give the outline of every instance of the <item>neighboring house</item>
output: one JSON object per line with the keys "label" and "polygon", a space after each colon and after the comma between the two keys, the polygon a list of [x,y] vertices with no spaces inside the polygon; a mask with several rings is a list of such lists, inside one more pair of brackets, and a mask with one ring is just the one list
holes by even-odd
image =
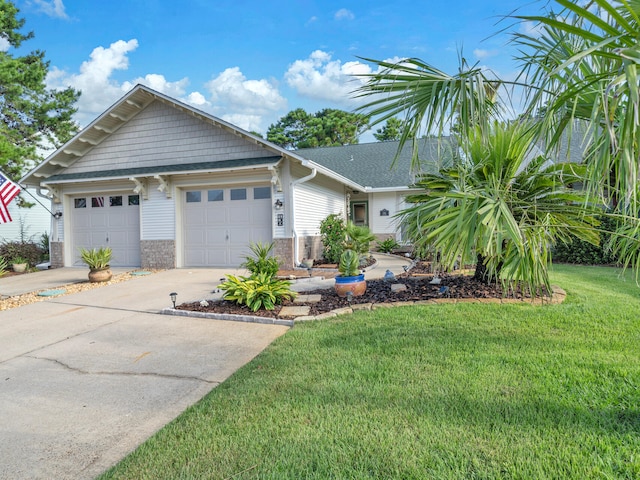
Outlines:
{"label": "neighboring house", "polygon": [[228,123],[139,84],[78,134],[25,176],[22,183],[47,192],[52,201],[52,212],[61,214],[52,222],[51,241],[52,267],[80,265],[79,249],[106,246],[113,248],[113,266],[140,266],[147,268],[238,266],[249,252],[249,242],[274,242],[276,255],[290,268],[306,257],[317,258],[321,253],[319,223],[331,213],[351,214],[357,223],[369,225],[376,234],[388,236],[396,233],[393,215],[403,206],[403,195],[409,192],[406,158],[395,170],[390,170],[395,151],[392,142],[294,152],[286,150]]}
{"label": "neighboring house", "polygon": [[37,190],[30,188],[28,190],[31,195],[23,191],[21,194],[27,202],[35,204],[30,208],[22,208],[18,207],[17,198],[9,204],[8,210],[12,218],[12,222],[0,224],[0,242],[22,241],[40,243],[41,238],[44,233],[49,233],[51,229],[51,214],[33,198],[38,198],[40,202],[46,203],[47,199],[38,197]]}

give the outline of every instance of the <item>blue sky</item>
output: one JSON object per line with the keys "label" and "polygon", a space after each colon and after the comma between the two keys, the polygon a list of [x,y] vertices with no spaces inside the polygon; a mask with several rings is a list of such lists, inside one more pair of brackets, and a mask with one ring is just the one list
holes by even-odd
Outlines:
{"label": "blue sky", "polygon": [[348,95],[358,84],[351,74],[372,72],[374,66],[357,58],[396,59],[416,56],[452,74],[456,70],[458,50],[462,49],[468,60],[494,70],[503,77],[514,77],[517,68],[505,34],[493,35],[509,23],[497,23],[501,17],[519,8],[521,13],[537,13],[547,3],[508,0],[414,1],[366,1],[302,0],[298,1],[210,0],[108,0],[14,0],[25,23],[24,31],[33,31],[36,37],[23,45],[23,50],[43,49],[51,65],[47,81],[50,87],[72,86],[83,91],[76,120],[85,126],[137,83],[142,83],[246,129],[264,133],[269,125],[291,110],[300,107],[311,113],[327,107],[351,110],[358,105]]}

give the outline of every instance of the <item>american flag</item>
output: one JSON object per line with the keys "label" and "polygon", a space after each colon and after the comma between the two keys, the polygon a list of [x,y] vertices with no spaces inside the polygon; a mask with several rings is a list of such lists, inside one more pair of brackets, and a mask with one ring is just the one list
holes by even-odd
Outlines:
{"label": "american flag", "polygon": [[7,178],[4,174],[0,172],[0,223],[7,223],[12,221],[11,215],[9,214],[8,207],[9,203],[20,193],[20,189],[17,185]]}

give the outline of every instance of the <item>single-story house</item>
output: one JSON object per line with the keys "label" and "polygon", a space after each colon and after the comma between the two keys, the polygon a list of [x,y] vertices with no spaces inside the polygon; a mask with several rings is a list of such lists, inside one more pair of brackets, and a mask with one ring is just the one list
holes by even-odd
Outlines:
{"label": "single-story house", "polygon": [[[113,266],[139,266],[147,268],[238,266],[249,252],[249,242],[274,242],[276,254],[288,268],[299,264],[303,258],[319,258],[321,251],[319,228],[321,220],[333,213],[348,215],[357,223],[369,226],[379,237],[400,236],[393,216],[400,208],[412,182],[408,152],[401,156],[395,168],[390,167],[399,144],[391,142],[289,151],[224,121],[142,85],[137,85],[90,124],[26,175],[20,182],[47,194],[52,201],[51,260],[53,267],[81,265],[78,249],[109,246],[113,249]],[[431,151],[437,141],[426,138],[425,143]]]}

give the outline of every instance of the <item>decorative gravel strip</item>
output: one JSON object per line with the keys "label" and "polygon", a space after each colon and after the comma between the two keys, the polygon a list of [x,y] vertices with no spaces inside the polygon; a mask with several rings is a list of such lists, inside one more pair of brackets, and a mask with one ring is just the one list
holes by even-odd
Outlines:
{"label": "decorative gravel strip", "polygon": [[[96,283],[84,282],[68,284],[59,286],[53,289],[42,290],[0,299],[0,311],[18,307],[29,304],[48,300],[52,296],[43,296],[41,293],[54,290],[63,290],[66,292],[59,295],[55,295],[56,297],[69,294],[76,293],[103,287],[109,285],[126,281],[136,278],[135,272],[125,272],[125,273],[114,275],[110,281]],[[150,273],[155,273],[163,270],[151,270]]]}

